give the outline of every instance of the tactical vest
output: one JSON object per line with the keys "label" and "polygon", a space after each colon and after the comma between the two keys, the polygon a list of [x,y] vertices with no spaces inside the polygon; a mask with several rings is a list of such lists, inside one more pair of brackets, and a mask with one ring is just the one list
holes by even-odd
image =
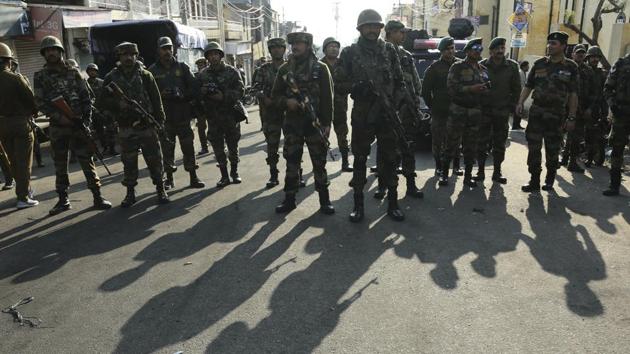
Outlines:
{"label": "tactical vest", "polygon": [[[148,69],[152,73],[161,92],[174,92],[175,90],[179,90],[182,96],[188,93],[190,89],[187,82],[184,81],[185,72],[187,71],[184,63],[178,62],[176,61],[171,67],[165,68],[159,63],[155,63]],[[163,95],[162,99],[168,99],[170,98]]]}
{"label": "tactical vest", "polygon": [[[153,105],[149,96],[146,85],[142,77],[144,69],[139,66],[136,66],[133,71],[131,77],[127,78],[119,68],[113,69],[110,75],[111,81],[117,84],[128,98],[135,100],[151,114],[153,114]],[[128,112],[129,118],[141,118],[131,111]],[[118,119],[124,118],[117,115]]]}
{"label": "tactical vest", "polygon": [[386,87],[388,95],[393,93],[393,74],[391,70],[392,64],[385,42],[380,39],[377,44],[378,48],[375,56],[369,51],[364,49],[357,43],[352,44],[350,48],[352,54],[351,59],[352,73],[349,74],[353,82],[366,81],[373,80],[376,87]]}
{"label": "tactical vest", "polygon": [[77,70],[67,65],[64,68],[61,72],[45,69],[36,74],[44,90],[45,100],[50,100],[57,97],[62,96],[72,109],[76,113],[82,112],[82,106],[81,99],[79,96],[80,86],[80,82],[76,77],[80,75]]}

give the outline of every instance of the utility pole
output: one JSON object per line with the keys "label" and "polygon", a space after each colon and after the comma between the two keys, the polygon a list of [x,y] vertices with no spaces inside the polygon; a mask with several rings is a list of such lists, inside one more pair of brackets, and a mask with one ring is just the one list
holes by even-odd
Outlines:
{"label": "utility pole", "polygon": [[222,48],[225,48],[225,22],[223,10],[224,10],[223,4],[223,0],[216,0],[217,2],[217,18],[219,30],[219,42]]}
{"label": "utility pole", "polygon": [[335,15],[334,17],[336,25],[335,34],[335,38],[338,39],[339,19],[340,21],[339,11],[339,7],[340,1],[336,1],[334,4],[335,6]]}

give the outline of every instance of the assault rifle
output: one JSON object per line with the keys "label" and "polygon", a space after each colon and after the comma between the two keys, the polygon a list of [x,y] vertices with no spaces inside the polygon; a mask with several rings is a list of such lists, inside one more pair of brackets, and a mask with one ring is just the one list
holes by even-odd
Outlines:
{"label": "assault rifle", "polygon": [[391,126],[398,142],[402,150],[406,152],[411,151],[411,144],[406,137],[406,133],[399,115],[396,109],[387,96],[383,91],[376,88],[372,80],[368,82],[368,83],[374,96],[375,96],[382,109],[382,113],[387,121]]}
{"label": "assault rifle", "polygon": [[63,96],[59,96],[50,100],[51,104],[65,117],[75,126],[79,127],[79,131],[83,140],[86,144],[89,151],[94,154],[106,170],[109,176],[113,175],[104,161],[104,158],[97,145],[88,127],[84,123],[79,121],[74,112],[65,100]]}

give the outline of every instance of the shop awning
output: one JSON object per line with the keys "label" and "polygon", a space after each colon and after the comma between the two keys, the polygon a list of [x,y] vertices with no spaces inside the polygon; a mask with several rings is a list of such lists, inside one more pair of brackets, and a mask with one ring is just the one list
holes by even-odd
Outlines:
{"label": "shop awning", "polygon": [[63,9],[63,24],[65,28],[85,28],[90,27],[97,24],[104,23],[112,23],[112,15],[110,10],[71,10]]}
{"label": "shop awning", "polygon": [[27,12],[24,8],[17,6],[4,5],[0,4],[0,38],[13,37],[28,35],[31,33],[31,29],[29,17]]}
{"label": "shop awning", "polygon": [[205,33],[198,29],[188,26],[177,23],[175,23],[178,31],[178,39],[180,43],[181,48],[193,49],[197,48],[203,50],[207,43],[207,39]]}

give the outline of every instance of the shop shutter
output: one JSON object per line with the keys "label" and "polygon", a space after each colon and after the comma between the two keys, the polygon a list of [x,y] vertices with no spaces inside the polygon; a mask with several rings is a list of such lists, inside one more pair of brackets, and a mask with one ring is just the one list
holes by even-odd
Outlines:
{"label": "shop shutter", "polygon": [[33,86],[33,79],[34,73],[42,69],[45,63],[45,59],[40,54],[40,44],[36,41],[15,40],[14,43],[17,54],[17,58],[19,62],[19,71],[22,75],[26,76]]}

